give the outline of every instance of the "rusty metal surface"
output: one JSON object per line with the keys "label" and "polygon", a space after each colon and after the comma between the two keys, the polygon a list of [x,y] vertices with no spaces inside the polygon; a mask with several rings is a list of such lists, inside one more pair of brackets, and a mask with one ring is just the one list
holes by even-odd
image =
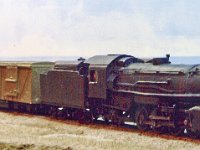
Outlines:
{"label": "rusty metal surface", "polygon": [[42,93],[41,97],[42,99],[42,103],[47,104],[60,106],[64,107],[79,108],[84,108],[84,104],[86,95],[86,78],[85,76],[81,76],[80,77],[79,72],[75,71],[61,70],[53,70],[49,71],[45,74],[41,74],[41,89]]}

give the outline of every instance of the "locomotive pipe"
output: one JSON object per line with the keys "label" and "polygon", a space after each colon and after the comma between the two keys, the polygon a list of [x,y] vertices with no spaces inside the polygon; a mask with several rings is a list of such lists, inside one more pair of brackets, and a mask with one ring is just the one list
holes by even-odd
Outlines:
{"label": "locomotive pipe", "polygon": [[152,97],[166,97],[181,98],[200,98],[200,94],[186,94],[188,93],[184,94],[180,94],[176,93],[170,94],[166,93],[168,94],[164,93],[152,93],[142,92],[130,90],[113,90],[114,92],[123,93],[127,93],[135,95],[147,96]]}
{"label": "locomotive pipe", "polygon": [[[133,84],[131,83],[122,83],[120,82],[115,84],[118,86],[134,87],[142,88],[153,89],[158,90],[163,92],[172,93],[180,93],[185,91],[181,90],[183,91],[178,90],[180,91],[171,90],[164,88],[156,86],[157,85],[162,85],[163,83],[163,85],[167,84],[165,85],[169,84],[169,81],[137,81],[137,82]],[[142,83],[144,84],[141,84]]]}

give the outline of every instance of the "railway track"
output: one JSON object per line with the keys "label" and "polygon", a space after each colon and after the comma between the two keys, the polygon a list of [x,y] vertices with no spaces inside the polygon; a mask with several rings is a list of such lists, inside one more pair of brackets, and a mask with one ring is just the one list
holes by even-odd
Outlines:
{"label": "railway track", "polygon": [[136,133],[140,135],[152,137],[156,137],[169,140],[177,140],[182,141],[189,142],[197,144],[200,144],[200,140],[198,139],[193,139],[189,137],[185,134],[181,136],[177,136],[171,135],[167,133],[158,133],[154,131],[151,130],[147,131],[142,131],[137,128],[137,126],[132,125],[128,124],[124,124],[119,126],[118,125],[114,125],[110,123],[108,123],[108,124],[103,121],[99,120],[96,121],[91,123],[80,123],[79,121],[71,119],[66,119],[51,117],[43,115],[20,112],[12,110],[12,111],[5,109],[0,110],[0,111],[17,117],[18,116],[35,117],[35,116],[40,117],[41,117],[46,120],[50,121],[57,122],[64,124],[68,124],[76,126],[84,126],[88,127],[92,129],[102,129],[107,130],[120,131],[132,133]]}

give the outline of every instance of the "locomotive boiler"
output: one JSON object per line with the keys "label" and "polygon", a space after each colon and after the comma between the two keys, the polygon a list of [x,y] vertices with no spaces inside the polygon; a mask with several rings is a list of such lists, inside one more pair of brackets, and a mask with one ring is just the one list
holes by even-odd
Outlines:
{"label": "locomotive boiler", "polygon": [[200,71],[200,65],[174,65],[169,62],[169,54],[162,58],[140,59],[130,55],[108,54],[110,55],[97,55],[86,60],[82,58],[76,61],[60,61],[53,63],[44,63],[38,62],[22,64],[18,62],[12,63],[8,63],[2,62],[0,66],[1,76],[0,89],[1,103],[5,102],[11,110],[14,108],[33,111],[56,116],[61,115],[67,118],[71,118],[83,121],[94,121],[101,117],[106,122],[116,124],[122,124],[127,121],[136,123],[137,127],[142,130],[146,130],[151,129],[157,132],[169,132],[175,134],[181,134],[185,131],[191,136],[199,136],[200,126]]}

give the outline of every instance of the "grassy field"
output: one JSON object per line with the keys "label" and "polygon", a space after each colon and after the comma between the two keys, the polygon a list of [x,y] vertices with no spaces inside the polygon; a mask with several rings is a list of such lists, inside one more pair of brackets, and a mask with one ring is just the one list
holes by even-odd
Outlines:
{"label": "grassy field", "polygon": [[67,124],[59,121],[51,120],[41,116],[19,115],[2,112],[0,112],[0,149],[16,149],[25,150],[23,149],[44,150],[48,149],[51,150],[95,150],[108,150],[112,149],[119,150],[145,150],[143,149],[152,150],[191,150],[196,150],[200,149],[200,144],[179,140],[170,139],[162,138],[154,136],[153,137],[144,135],[138,132],[129,132],[113,130],[110,130],[102,128],[95,128],[88,125],[71,124]]}

